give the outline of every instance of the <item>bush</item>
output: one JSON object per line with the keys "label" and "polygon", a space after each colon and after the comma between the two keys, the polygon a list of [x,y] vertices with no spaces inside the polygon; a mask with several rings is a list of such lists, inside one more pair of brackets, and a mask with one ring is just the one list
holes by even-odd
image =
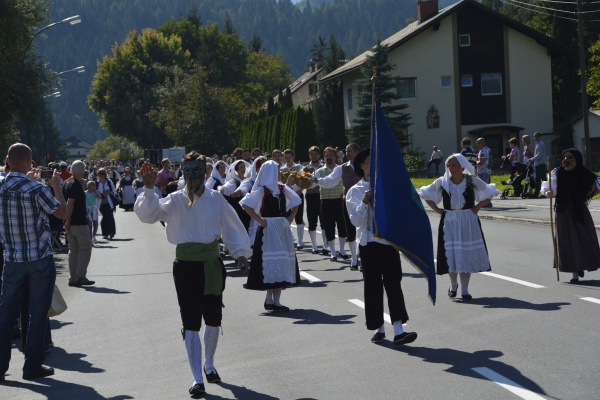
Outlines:
{"label": "bush", "polygon": [[408,152],[404,153],[404,160],[406,165],[409,172],[415,172],[423,168],[424,168],[424,164],[423,157],[424,153],[416,151],[411,151],[413,152]]}

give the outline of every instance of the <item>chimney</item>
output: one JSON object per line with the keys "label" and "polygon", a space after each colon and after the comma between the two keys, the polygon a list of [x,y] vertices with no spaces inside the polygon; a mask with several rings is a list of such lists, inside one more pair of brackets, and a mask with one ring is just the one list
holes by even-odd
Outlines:
{"label": "chimney", "polygon": [[434,16],[438,14],[438,0],[419,0],[417,5],[418,7],[418,19],[419,23],[423,23]]}

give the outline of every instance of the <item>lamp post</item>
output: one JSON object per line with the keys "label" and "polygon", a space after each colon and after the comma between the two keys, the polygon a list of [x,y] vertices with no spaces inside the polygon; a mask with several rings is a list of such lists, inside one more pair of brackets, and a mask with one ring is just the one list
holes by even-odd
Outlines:
{"label": "lamp post", "polygon": [[31,146],[31,139],[29,129],[29,109],[27,95],[27,83],[25,77],[25,63],[27,54],[34,40],[39,34],[48,29],[55,26],[63,24],[67,24],[73,25],[77,24],[81,22],[81,18],[78,14],[64,19],[60,21],[52,23],[44,27],[35,33],[28,43],[25,49],[22,60],[22,70],[23,98],[25,110],[24,114],[25,120],[25,128],[27,139],[27,144]]}

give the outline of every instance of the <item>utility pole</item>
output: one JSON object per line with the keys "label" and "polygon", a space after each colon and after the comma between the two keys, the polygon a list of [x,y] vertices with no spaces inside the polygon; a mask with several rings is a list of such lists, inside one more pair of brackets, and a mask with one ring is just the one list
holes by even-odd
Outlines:
{"label": "utility pole", "polygon": [[581,89],[582,101],[581,99],[583,117],[584,139],[584,147],[585,163],[586,167],[590,168],[592,167],[591,152],[589,128],[589,123],[588,106],[586,86],[586,76],[585,51],[586,49],[584,41],[584,36],[581,4],[581,0],[577,0],[577,12],[578,24],[579,46],[580,70]]}

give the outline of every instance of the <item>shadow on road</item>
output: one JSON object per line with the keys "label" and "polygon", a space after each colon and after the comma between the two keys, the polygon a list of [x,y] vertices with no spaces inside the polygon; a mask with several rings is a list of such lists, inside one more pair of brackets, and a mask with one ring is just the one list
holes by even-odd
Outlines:
{"label": "shadow on road", "polygon": [[395,346],[390,342],[386,341],[384,346],[406,354],[410,356],[421,358],[425,362],[437,364],[446,364],[450,366],[444,371],[462,376],[467,376],[472,378],[488,380],[488,379],[472,370],[472,368],[485,367],[507,378],[528,390],[532,391],[539,394],[546,394],[540,386],[530,379],[522,375],[520,371],[514,367],[494,359],[504,356],[502,352],[494,350],[486,350],[476,351],[472,353],[448,348],[441,348],[437,349],[424,347],[400,346]]}
{"label": "shadow on road", "polygon": [[571,284],[566,282],[565,283],[570,286],[592,287],[600,287],[600,280],[581,280],[581,278],[579,282],[575,284]]}
{"label": "shadow on road", "polygon": [[115,289],[102,287],[90,286],[85,286],[87,287],[83,287],[86,291],[95,292],[93,293],[110,294],[128,294],[132,292],[127,291],[122,291]]}
{"label": "shadow on road", "polygon": [[327,325],[348,324],[352,324],[356,322],[350,320],[358,315],[331,315],[318,310],[310,309],[292,309],[288,312],[279,312],[262,313],[261,316],[281,318],[297,319],[292,323],[297,324],[323,324]]}
{"label": "shadow on road", "polygon": [[50,400],[78,399],[95,400],[118,400],[133,399],[134,397],[127,395],[122,395],[111,397],[105,397],[100,395],[94,388],[78,384],[60,381],[52,378],[39,379],[35,384],[31,383],[16,381],[5,381],[0,386],[12,387],[26,389],[44,396]]}
{"label": "shadow on road", "polygon": [[[235,397],[236,399],[261,400],[277,400],[278,398],[254,391],[246,387],[221,382],[218,385],[223,388],[231,391],[231,392]],[[223,397],[218,396],[207,393],[201,398],[210,399],[219,399]]]}
{"label": "shadow on road", "polygon": [[74,324],[72,323],[74,322],[67,322],[59,321],[54,319],[50,319],[50,322],[51,330],[57,330],[65,326]]}
{"label": "shadow on road", "polygon": [[483,306],[483,308],[521,309],[539,311],[558,311],[562,306],[571,305],[571,303],[565,302],[536,304],[517,299],[505,297],[483,297],[481,298],[474,298],[468,302],[460,301],[466,304],[470,304]]}
{"label": "shadow on road", "polygon": [[57,347],[53,347],[51,353],[45,357],[45,364],[60,370],[75,371],[81,373],[100,373],[105,371],[103,369],[95,367],[89,362],[82,359],[88,355],[80,353],[67,353],[63,348]]}

